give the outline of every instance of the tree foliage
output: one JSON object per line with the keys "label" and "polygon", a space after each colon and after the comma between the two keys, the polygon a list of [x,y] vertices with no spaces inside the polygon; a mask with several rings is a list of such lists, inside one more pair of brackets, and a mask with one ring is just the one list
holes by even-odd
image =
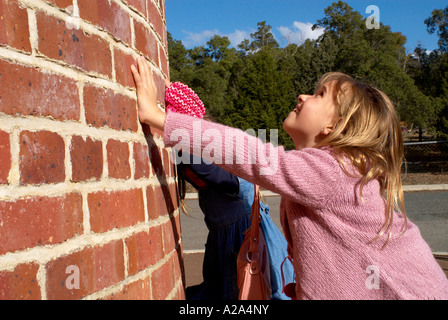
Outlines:
{"label": "tree foliage", "polygon": [[231,49],[229,38],[216,35],[209,40],[206,45],[187,50],[181,43],[168,35],[171,81],[181,81],[189,85],[199,94],[207,108],[207,112],[219,122],[243,129],[278,129],[279,143],[293,149],[292,142],[282,129],[283,121],[296,104],[298,95],[302,93],[313,93],[318,79],[327,72],[339,71],[376,86],[391,98],[401,119],[416,127],[433,128],[441,136],[448,131],[448,63],[447,54],[448,32],[448,8],[435,10],[425,22],[430,33],[438,32],[440,49],[429,53],[419,45],[412,54],[407,54],[405,49],[406,37],[398,32],[392,32],[389,26],[381,24],[379,29],[367,29],[364,17],[343,1],[339,1],[324,9],[324,17],[316,22],[313,28],[324,28],[324,33],[316,40],[306,40],[302,45],[292,44],[280,48],[266,20],[257,24],[258,29],[236,47]]}

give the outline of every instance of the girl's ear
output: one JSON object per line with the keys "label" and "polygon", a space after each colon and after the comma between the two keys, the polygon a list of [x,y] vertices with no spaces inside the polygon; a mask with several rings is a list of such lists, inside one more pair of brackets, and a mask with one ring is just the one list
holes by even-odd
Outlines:
{"label": "girl's ear", "polygon": [[332,123],[323,128],[321,132],[322,134],[327,135],[331,133],[335,130],[342,119],[342,117],[339,117]]}
{"label": "girl's ear", "polygon": [[328,126],[324,128],[323,128],[321,132],[321,134],[326,135],[327,135],[334,131],[334,128],[329,126]]}

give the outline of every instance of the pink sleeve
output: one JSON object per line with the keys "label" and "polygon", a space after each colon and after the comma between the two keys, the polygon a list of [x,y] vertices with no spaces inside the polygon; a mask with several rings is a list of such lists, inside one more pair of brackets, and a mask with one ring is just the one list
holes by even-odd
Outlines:
{"label": "pink sleeve", "polygon": [[310,148],[299,151],[285,151],[283,147],[276,147],[240,130],[168,111],[164,131],[164,141],[166,146],[191,153],[213,162],[224,169],[240,177],[267,189],[287,197],[296,202],[322,207],[330,197],[335,194],[343,174],[336,159],[332,155],[331,150],[326,150]]}

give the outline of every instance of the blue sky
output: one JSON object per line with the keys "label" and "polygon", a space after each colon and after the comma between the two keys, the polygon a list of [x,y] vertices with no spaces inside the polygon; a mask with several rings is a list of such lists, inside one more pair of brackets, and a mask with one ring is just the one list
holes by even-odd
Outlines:
{"label": "blue sky", "polygon": [[[316,38],[322,30],[311,31],[311,26],[319,19],[324,18],[324,9],[337,0],[201,0],[165,0],[167,23],[167,28],[175,40],[180,40],[188,48],[205,44],[214,34],[228,36],[234,46],[238,45],[245,38],[249,39],[251,33],[256,31],[258,22],[265,21],[270,25],[277,40],[281,46],[294,42],[299,43],[306,38]],[[400,32],[407,37],[406,49],[408,53],[413,51],[420,40],[423,47],[429,50],[437,49],[437,36],[428,34],[424,22],[431,14],[432,10],[445,8],[448,4],[447,0],[346,0],[348,4],[366,18],[372,15],[372,11],[366,12],[366,8],[371,5],[377,6],[379,10],[379,20],[385,25],[389,25],[394,32]]]}

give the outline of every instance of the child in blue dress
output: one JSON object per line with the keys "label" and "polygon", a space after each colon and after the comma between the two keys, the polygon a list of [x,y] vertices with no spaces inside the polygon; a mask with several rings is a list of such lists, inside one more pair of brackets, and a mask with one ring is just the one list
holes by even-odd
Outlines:
{"label": "child in blue dress", "polygon": [[[184,157],[180,157],[189,161],[181,161],[177,166],[179,182],[179,189],[181,200],[185,198],[185,181],[189,182],[198,192],[199,205],[204,215],[204,220],[209,231],[205,248],[203,267],[203,281],[200,285],[188,288],[186,293],[187,299],[196,300],[237,300],[239,291],[237,281],[237,257],[247,231],[251,224],[252,205],[254,197],[254,185],[224,170],[213,164],[207,164],[200,158],[193,156]],[[289,299],[282,291],[282,273],[288,283],[293,282],[293,267],[289,260],[285,259],[288,255],[286,240],[272,220],[269,214],[269,206],[260,202],[260,214],[262,218],[260,225],[267,243],[270,263],[272,299],[279,300]],[[205,117],[205,109],[199,98],[187,87],[179,83],[172,85],[168,82],[165,97],[167,109],[176,112],[193,115],[199,118]],[[184,98],[188,96],[188,108],[183,107]],[[192,94],[196,99],[191,102]]]}

